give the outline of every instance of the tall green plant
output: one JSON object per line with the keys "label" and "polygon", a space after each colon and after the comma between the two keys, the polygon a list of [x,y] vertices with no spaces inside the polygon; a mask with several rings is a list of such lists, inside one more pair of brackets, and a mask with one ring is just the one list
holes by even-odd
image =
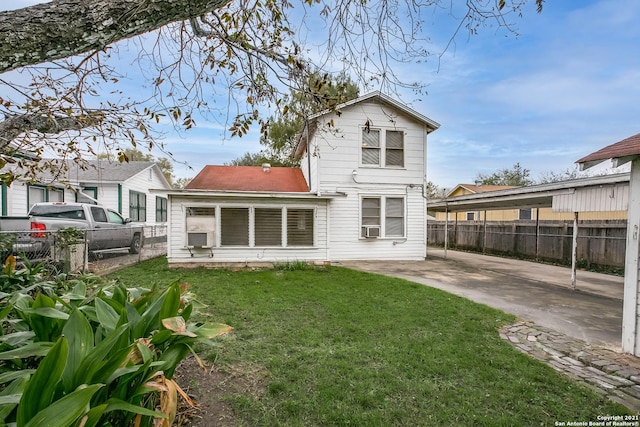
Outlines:
{"label": "tall green plant", "polygon": [[[72,425],[95,426],[101,425],[128,426],[170,425],[176,412],[178,386],[172,379],[175,369],[196,342],[212,342],[213,338],[231,331],[231,327],[219,324],[207,326],[189,322],[194,305],[184,298],[186,290],[176,281],[164,289],[126,288],[123,284],[111,283],[99,287],[89,286],[83,281],[76,281],[74,287],[64,294],[51,297],[41,294],[34,296],[17,292],[4,299],[0,317],[3,334],[0,340],[0,423],[14,423],[17,427],[42,425],[41,420],[48,420],[46,425],[64,427]],[[56,412],[65,416],[52,416]]]}

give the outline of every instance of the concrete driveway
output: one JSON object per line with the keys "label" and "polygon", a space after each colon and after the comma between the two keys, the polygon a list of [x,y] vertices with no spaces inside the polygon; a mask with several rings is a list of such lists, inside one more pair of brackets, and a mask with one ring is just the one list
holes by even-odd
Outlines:
{"label": "concrete driveway", "polygon": [[621,332],[623,277],[613,276],[578,270],[576,291],[571,290],[571,271],[567,268],[530,262],[448,250],[446,259],[443,250],[429,248],[426,261],[364,261],[342,262],[341,266],[401,278],[443,290],[504,311],[586,342],[619,351],[621,347]]}

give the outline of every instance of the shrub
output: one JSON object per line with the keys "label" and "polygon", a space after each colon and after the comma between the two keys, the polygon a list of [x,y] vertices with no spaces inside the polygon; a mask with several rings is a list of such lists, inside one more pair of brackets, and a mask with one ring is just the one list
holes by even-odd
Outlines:
{"label": "shrub", "polygon": [[6,295],[1,301],[0,320],[4,323],[0,340],[0,423],[15,423],[18,427],[41,425],[42,420],[47,420],[47,425],[64,427],[74,425],[92,426],[101,425],[170,426],[176,411],[178,386],[172,379],[175,369],[197,341],[211,343],[213,338],[231,331],[228,325],[206,326],[188,322],[194,306],[185,298],[186,287],[174,282],[164,289],[129,288],[114,282],[97,286],[87,277],[83,280],[75,279],[69,291],[51,296],[39,293],[34,296],[19,291]]}

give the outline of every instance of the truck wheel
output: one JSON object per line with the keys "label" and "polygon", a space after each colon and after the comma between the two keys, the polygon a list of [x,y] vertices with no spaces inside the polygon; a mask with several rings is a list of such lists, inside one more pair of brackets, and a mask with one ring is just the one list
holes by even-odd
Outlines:
{"label": "truck wheel", "polygon": [[137,254],[140,252],[141,248],[141,238],[139,234],[135,234],[131,242],[129,249],[129,253],[132,254]]}

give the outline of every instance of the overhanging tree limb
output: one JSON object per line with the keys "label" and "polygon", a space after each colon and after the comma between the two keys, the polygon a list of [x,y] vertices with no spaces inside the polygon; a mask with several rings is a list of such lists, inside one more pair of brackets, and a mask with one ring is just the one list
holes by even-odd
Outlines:
{"label": "overhanging tree limb", "polygon": [[64,58],[104,48],[113,42],[149,32],[173,22],[188,20],[227,5],[231,0],[63,0],[54,0],[47,3],[39,4],[22,9],[0,12],[0,73],[26,66]]}
{"label": "overhanging tree limb", "polygon": [[32,131],[36,131],[45,134],[58,134],[65,131],[78,130],[97,125],[103,115],[102,114],[69,116],[51,116],[35,114],[25,114],[18,116],[11,116],[0,122],[0,152],[22,133]]}

